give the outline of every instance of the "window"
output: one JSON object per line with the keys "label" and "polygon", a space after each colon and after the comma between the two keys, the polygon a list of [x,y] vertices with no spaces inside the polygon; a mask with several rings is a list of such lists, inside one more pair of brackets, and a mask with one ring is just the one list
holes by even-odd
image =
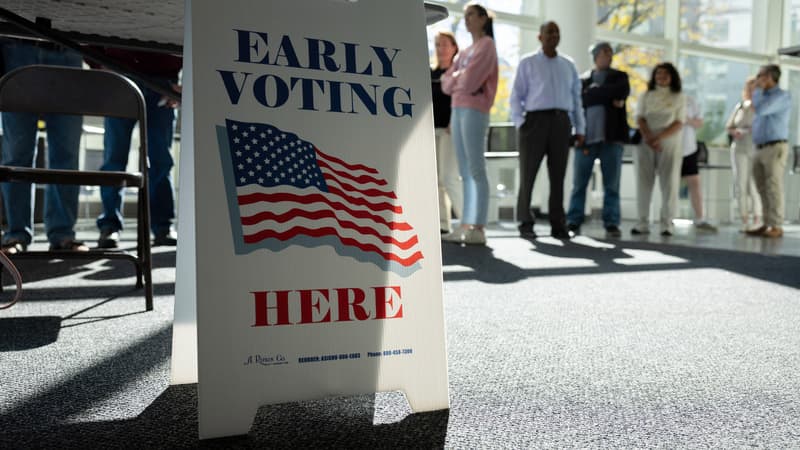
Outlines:
{"label": "window", "polygon": [[753,0],[682,0],[680,8],[680,37],[682,41],[729,49],[744,50],[752,50],[752,20]]}
{"label": "window", "polygon": [[631,93],[628,99],[627,105],[629,124],[636,129],[637,126],[634,119],[635,109],[640,95],[647,90],[647,86],[653,69],[657,64],[663,61],[664,53],[663,49],[652,48],[623,44],[617,44],[611,43],[615,51],[612,64],[614,68],[624,71],[628,74],[631,87]]}
{"label": "window", "polygon": [[[522,14],[523,0],[483,0],[478,3],[492,11],[514,14]],[[471,0],[445,0],[440,3],[448,3],[458,5],[462,8]]]}
{"label": "window", "polygon": [[664,36],[664,0],[597,0],[597,11],[598,25],[604,29],[649,36]]}
{"label": "window", "polygon": [[703,112],[704,123],[702,128],[698,131],[698,140],[717,145],[727,146],[727,134],[725,130],[725,123],[734,106],[741,100],[741,92],[746,79],[758,71],[758,66],[744,63],[712,58],[696,56],[686,56],[681,58],[679,68],[683,82],[684,94],[694,97]]}
{"label": "window", "polygon": [[800,45],[800,0],[791,0],[787,13],[787,17],[786,17],[788,29],[788,42],[784,42],[785,45],[790,46],[795,46]]}
{"label": "window", "polygon": [[[509,99],[517,66],[520,58],[520,43],[521,35],[525,32],[519,26],[496,21],[494,25],[495,40],[498,54],[498,65],[499,73],[498,88],[494,104],[491,110],[490,121],[493,123],[510,121],[510,108]],[[430,61],[432,65],[435,59],[435,46],[434,41],[436,33],[441,30],[449,30],[455,33],[458,44],[461,49],[468,47],[472,42],[472,38],[465,28],[462,16],[451,14],[448,18],[428,27],[427,31]]]}
{"label": "window", "polygon": [[[792,95],[792,108],[790,116],[789,129],[789,140],[790,146],[800,144],[800,137],[798,133],[800,126],[800,71],[794,70],[784,70],[780,78],[786,77],[788,82],[787,89]],[[792,164],[791,160],[786,163],[788,164]]]}

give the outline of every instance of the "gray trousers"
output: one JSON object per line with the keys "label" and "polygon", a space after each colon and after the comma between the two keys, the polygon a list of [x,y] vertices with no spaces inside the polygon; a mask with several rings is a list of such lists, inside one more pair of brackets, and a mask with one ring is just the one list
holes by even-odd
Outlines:
{"label": "gray trousers", "polygon": [[518,129],[520,180],[517,207],[517,220],[522,223],[531,224],[535,222],[530,207],[532,191],[537,173],[543,160],[546,155],[550,188],[548,210],[551,227],[557,229],[565,229],[564,194],[564,181],[569,154],[572,125],[567,112],[559,110],[527,112],[524,124]]}
{"label": "gray trousers", "polygon": [[662,231],[673,231],[672,221],[675,217],[677,212],[681,164],[682,164],[681,133],[676,133],[660,141],[662,150],[658,153],[645,144],[639,145],[635,160],[637,176],[637,207],[639,219],[636,228],[641,231],[649,230],[649,218],[651,198],[656,176],[658,177],[662,200],[659,220]]}

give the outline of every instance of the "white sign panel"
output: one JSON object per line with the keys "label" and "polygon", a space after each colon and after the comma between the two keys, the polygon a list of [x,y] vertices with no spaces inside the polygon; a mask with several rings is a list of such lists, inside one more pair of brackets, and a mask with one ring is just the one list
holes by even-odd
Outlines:
{"label": "white sign panel", "polygon": [[230,0],[223,3],[206,1],[187,4],[188,81],[184,90],[193,110],[183,128],[192,135],[194,165],[180,177],[191,177],[193,213],[180,218],[194,228],[195,246],[179,250],[176,316],[196,287],[200,436],[206,438],[247,433],[259,405],[340,395],[393,390],[404,391],[415,412],[448,408],[448,399],[431,99],[423,1],[365,0],[354,2],[338,0]]}

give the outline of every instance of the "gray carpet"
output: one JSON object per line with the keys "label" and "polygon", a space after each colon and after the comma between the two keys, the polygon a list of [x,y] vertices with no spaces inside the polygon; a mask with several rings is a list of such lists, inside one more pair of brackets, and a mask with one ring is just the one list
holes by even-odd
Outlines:
{"label": "gray carpet", "polygon": [[315,448],[324,447],[371,448],[722,447],[798,448],[800,439],[800,257],[774,256],[638,242],[605,242],[582,237],[566,244],[545,237],[532,243],[503,233],[494,233],[486,249],[444,245],[445,283],[451,410],[412,415],[401,393],[387,393],[262,407],[248,436],[198,442],[195,385],[168,386],[175,253],[167,248],[156,250],[156,311],[145,312],[141,292],[133,290],[133,269],[123,262],[22,262],[26,280],[25,300],[10,310],[0,311],[0,448]]}

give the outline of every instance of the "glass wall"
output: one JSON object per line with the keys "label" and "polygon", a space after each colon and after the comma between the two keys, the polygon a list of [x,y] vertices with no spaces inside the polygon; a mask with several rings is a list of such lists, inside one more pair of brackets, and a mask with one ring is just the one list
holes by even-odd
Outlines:
{"label": "glass wall", "polygon": [[757,72],[759,66],[744,63],[720,59],[689,55],[681,58],[679,66],[685,94],[693,97],[703,112],[704,124],[698,132],[698,140],[722,146],[727,145],[727,135],[725,131],[725,124],[730,113],[734,107],[741,99],[742,88],[746,79]]}
{"label": "glass wall", "polygon": [[597,0],[597,9],[598,25],[604,29],[649,36],[664,36],[664,12],[665,6],[663,0]]}
{"label": "glass wall", "polygon": [[[628,106],[631,118],[638,97],[644,91],[654,65],[665,60],[673,60],[681,71],[687,92],[696,97],[704,111],[706,125],[700,132],[703,139],[715,143],[724,143],[725,137],[722,127],[729,111],[740,98],[742,83],[746,77],[755,73],[759,65],[767,63],[775,54],[775,44],[767,44],[770,54],[760,53],[753,49],[762,49],[765,38],[777,25],[773,23],[776,16],[763,13],[766,9],[782,7],[786,42],[782,45],[800,45],[800,0],[597,0],[597,37],[611,42],[615,49],[614,66],[629,73],[632,91]],[[498,13],[495,30],[500,68],[500,79],[497,98],[491,114],[492,123],[509,121],[508,98],[518,62],[522,55],[538,48],[537,38],[541,0],[482,0],[481,4]],[[433,37],[437,31],[443,29],[454,31],[461,48],[471,45],[471,37],[464,28],[461,11],[468,0],[438,1],[449,8],[450,17],[427,28],[431,60],[434,54]],[[787,81],[793,88],[795,104],[800,107],[800,92],[797,88],[800,81],[800,58],[794,65],[784,62]]]}
{"label": "glass wall", "polygon": [[791,0],[788,8],[786,20],[789,33],[788,41],[783,44],[790,46],[800,45],[800,0]]}
{"label": "glass wall", "polygon": [[[522,0],[491,0],[485,1],[486,0],[478,2],[493,11],[512,14],[521,14],[524,1]],[[448,3],[462,6],[467,4],[470,0],[446,0],[439,3]]]}
{"label": "glass wall", "polygon": [[635,123],[634,116],[637,103],[641,94],[647,90],[647,85],[651,76],[652,70],[655,65],[664,60],[664,50],[659,48],[654,48],[643,46],[627,44],[620,44],[611,42],[615,52],[612,63],[612,66],[627,73],[631,87],[631,94],[628,99],[627,107],[629,122],[633,127]]}
{"label": "glass wall", "polygon": [[[788,84],[788,90],[792,95],[792,102],[793,106],[790,118],[789,135],[789,144],[796,145],[800,144],[800,70],[792,70],[790,71],[784,71],[781,78],[786,77]],[[789,161],[789,165],[793,162]]]}
{"label": "glass wall", "polygon": [[727,49],[752,50],[753,25],[752,21],[753,11],[753,0],[681,0],[680,11],[680,37],[682,41],[718,47]]}
{"label": "glass wall", "polygon": [[[498,88],[490,119],[492,123],[510,121],[510,108],[509,99],[513,81],[521,54],[521,40],[523,36],[529,37],[530,30],[510,22],[497,20],[494,25],[495,41],[498,55],[499,75]],[[428,27],[428,45],[431,64],[435,64],[435,50],[434,39],[437,32],[444,30],[453,32],[461,49],[468,47],[472,42],[472,38],[465,28],[462,14],[451,12],[450,16],[444,20]],[[522,0],[508,2],[504,1],[493,2],[503,10],[509,11],[514,10],[518,12],[523,4]],[[493,11],[492,2],[488,2],[487,6]],[[527,21],[532,24],[534,20],[531,16]],[[466,4],[466,0],[451,3],[457,3]]]}

